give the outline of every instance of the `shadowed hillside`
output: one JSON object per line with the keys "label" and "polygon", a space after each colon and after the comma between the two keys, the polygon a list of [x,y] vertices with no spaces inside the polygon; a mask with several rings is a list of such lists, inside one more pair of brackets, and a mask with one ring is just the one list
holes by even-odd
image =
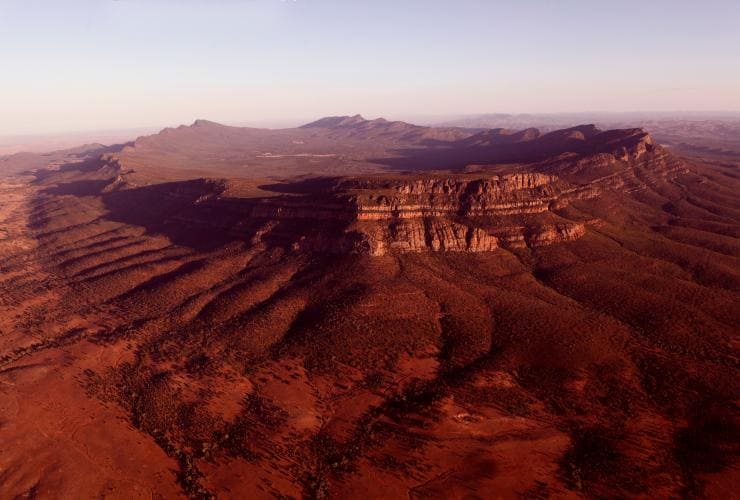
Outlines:
{"label": "shadowed hillside", "polygon": [[586,125],[552,132],[432,128],[357,117],[329,117],[294,130],[243,129],[202,121],[139,139],[124,147],[50,156],[60,165],[36,165],[34,180],[4,176],[0,185],[0,257],[0,442],[6,443],[0,486],[12,495],[136,496],[254,498],[440,497],[589,497],[732,497],[737,481],[737,333],[740,326],[740,187],[737,162],[677,157],[641,129],[602,130]]}

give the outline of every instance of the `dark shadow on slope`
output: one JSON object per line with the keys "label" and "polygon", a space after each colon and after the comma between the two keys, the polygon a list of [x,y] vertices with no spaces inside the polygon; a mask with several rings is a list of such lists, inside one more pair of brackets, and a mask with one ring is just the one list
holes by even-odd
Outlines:
{"label": "dark shadow on slope", "polygon": [[45,189],[43,192],[47,194],[58,195],[89,196],[99,195],[111,181],[107,179],[101,180],[88,180],[74,181],[58,185]]}
{"label": "dark shadow on slope", "polygon": [[289,181],[270,184],[259,185],[258,188],[267,191],[286,194],[312,194],[329,192],[341,178],[339,177],[316,177],[295,181]]}
{"label": "dark shadow on slope", "polygon": [[[275,204],[283,204],[288,207],[298,206],[297,210],[311,210],[312,206],[322,202],[337,202],[324,196],[317,199],[313,194],[296,194],[306,193],[306,189],[297,187],[294,195],[258,198],[238,198],[220,197],[226,187],[218,181],[198,179],[187,181],[160,184],[131,189],[115,190],[100,193],[107,211],[106,218],[120,222],[144,227],[150,233],[162,234],[175,244],[203,251],[211,250],[233,242],[252,244],[262,240],[268,247],[280,247],[290,251],[295,243],[318,232],[340,235],[349,222],[351,207],[336,203],[334,209],[338,215],[318,223],[311,217],[280,217],[275,211]],[[274,189],[283,189],[284,185],[276,185]]]}

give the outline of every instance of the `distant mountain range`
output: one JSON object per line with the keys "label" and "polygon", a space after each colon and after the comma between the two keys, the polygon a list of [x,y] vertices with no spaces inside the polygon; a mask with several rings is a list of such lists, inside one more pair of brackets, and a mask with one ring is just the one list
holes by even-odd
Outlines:
{"label": "distant mountain range", "polygon": [[659,113],[636,112],[632,113],[571,113],[549,114],[485,114],[464,116],[451,120],[441,120],[437,125],[472,128],[503,128],[518,130],[534,127],[544,131],[549,131],[571,127],[583,123],[594,123],[600,127],[606,129],[640,127],[647,130],[662,144],[678,148],[685,153],[703,155],[711,151],[715,154],[729,154],[740,149],[740,112],[690,113]]}

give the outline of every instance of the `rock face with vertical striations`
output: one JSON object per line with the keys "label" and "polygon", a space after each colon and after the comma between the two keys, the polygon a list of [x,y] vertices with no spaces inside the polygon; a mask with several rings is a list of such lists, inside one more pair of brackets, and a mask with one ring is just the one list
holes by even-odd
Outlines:
{"label": "rock face with vertical striations", "polygon": [[583,225],[563,223],[559,225],[512,225],[516,216],[548,213],[552,204],[564,194],[573,192],[574,188],[558,181],[557,176],[534,173],[523,173],[478,177],[428,177],[421,179],[354,179],[343,181],[336,187],[343,192],[352,208],[352,231],[363,244],[351,250],[378,255],[396,252],[484,252],[503,247],[539,245],[574,239],[582,235],[584,231]]}

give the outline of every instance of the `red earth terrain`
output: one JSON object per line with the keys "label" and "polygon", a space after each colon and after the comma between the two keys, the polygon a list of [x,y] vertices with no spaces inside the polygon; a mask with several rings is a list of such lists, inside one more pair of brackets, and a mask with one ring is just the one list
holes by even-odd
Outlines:
{"label": "red earth terrain", "polygon": [[426,127],[358,117],[329,117],[299,128],[275,130],[229,127],[202,120],[118,146],[93,145],[47,154],[18,154],[0,161],[0,498],[624,498],[733,498],[738,482],[738,337],[740,322],[740,160],[711,145],[670,152],[642,129],[601,130],[587,125],[549,132]]}

